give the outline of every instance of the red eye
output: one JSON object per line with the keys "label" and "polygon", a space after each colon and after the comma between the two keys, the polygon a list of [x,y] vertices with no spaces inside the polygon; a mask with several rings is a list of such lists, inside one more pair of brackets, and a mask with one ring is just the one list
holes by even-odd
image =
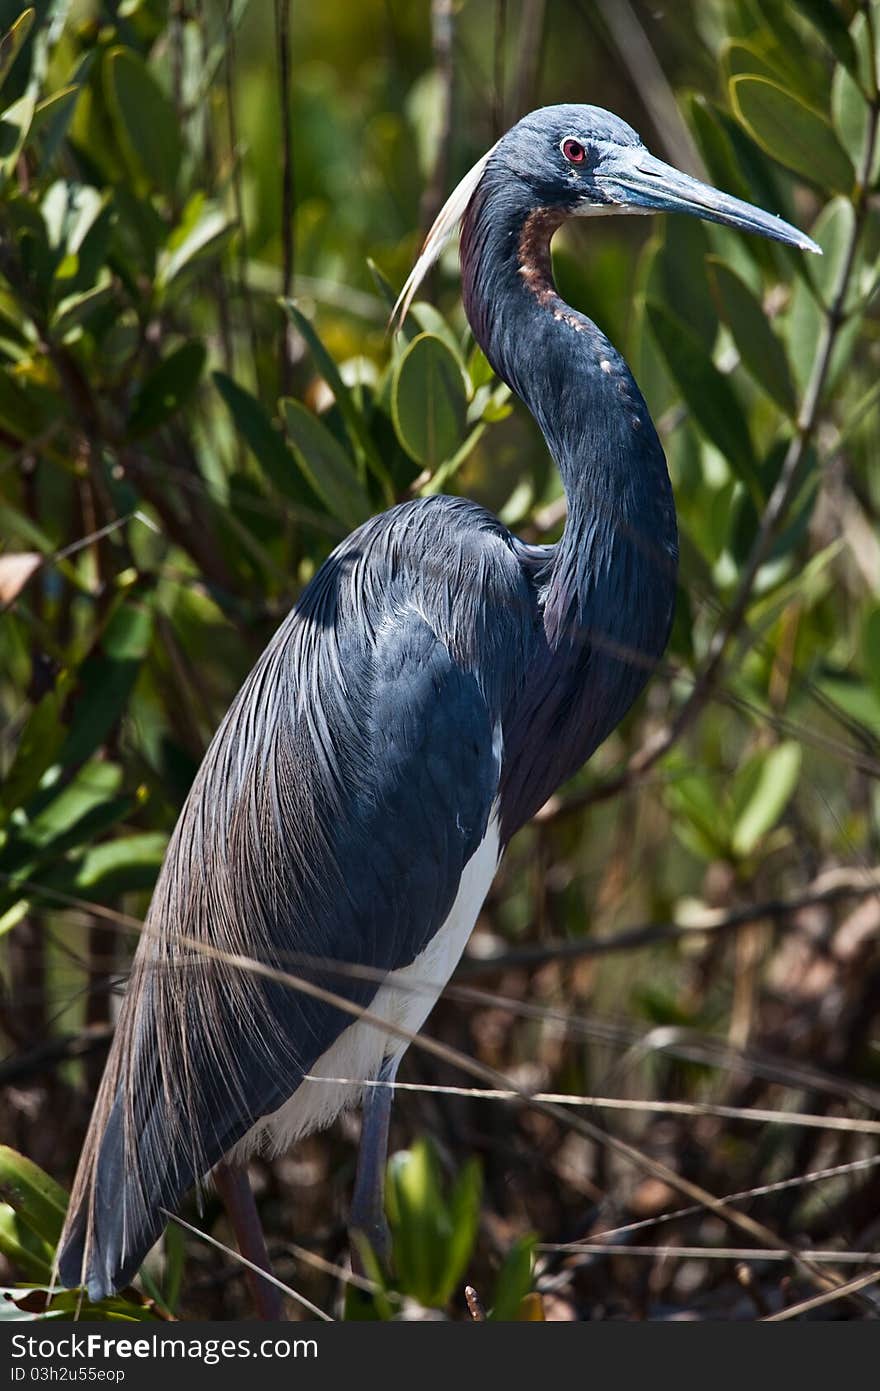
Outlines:
{"label": "red eye", "polygon": [[569,162],[576,165],[584,163],[586,156],[586,152],[584,146],[574,139],[567,139],[563,141],[561,149],[564,156]]}

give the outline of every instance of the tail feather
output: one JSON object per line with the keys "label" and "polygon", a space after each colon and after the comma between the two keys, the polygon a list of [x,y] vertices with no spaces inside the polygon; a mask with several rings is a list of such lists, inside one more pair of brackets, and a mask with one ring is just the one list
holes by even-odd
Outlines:
{"label": "tail feather", "polygon": [[[58,1250],[58,1275],[66,1287],[86,1286],[90,1299],[96,1302],[130,1283],[147,1253],[160,1235],[167,1220],[162,1209],[173,1210],[196,1178],[191,1166],[179,1155],[166,1155],[160,1172],[154,1166],[152,1174],[141,1174],[140,1156],[131,1153],[125,1137],[124,1110],[121,1098],[117,1097],[107,1121],[88,1186],[74,1197]],[[162,1153],[154,1147],[159,1140],[154,1119],[139,1138],[140,1153]]]}

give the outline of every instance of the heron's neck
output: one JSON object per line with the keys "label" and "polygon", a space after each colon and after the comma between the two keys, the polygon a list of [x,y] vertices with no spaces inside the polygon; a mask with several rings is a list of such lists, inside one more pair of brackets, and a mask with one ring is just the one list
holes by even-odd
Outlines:
{"label": "heron's neck", "polygon": [[609,560],[612,551],[629,541],[642,549],[640,569],[658,568],[661,589],[674,589],[676,530],[674,510],[664,455],[645,402],[624,359],[594,323],[560,299],[552,279],[550,239],[567,214],[562,210],[520,207],[509,173],[495,185],[488,170],[469,207],[462,229],[461,253],[464,303],[473,332],[495,371],[525,402],[539,424],[561,474],[568,502],[568,523],[556,557],[555,582],[570,586]]}

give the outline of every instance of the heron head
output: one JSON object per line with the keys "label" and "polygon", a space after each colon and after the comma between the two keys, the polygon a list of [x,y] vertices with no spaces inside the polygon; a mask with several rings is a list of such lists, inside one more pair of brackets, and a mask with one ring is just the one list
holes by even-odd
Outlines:
{"label": "heron head", "polygon": [[559,105],[540,109],[527,115],[500,140],[492,156],[531,191],[536,208],[552,208],[572,217],[628,213],[681,212],[764,236],[804,250],[819,252],[820,248],[810,238],[784,220],[710,186],[651,155],[630,125],[603,109],[587,105]]}
{"label": "heron head", "polygon": [[797,248],[821,254],[817,243],[786,221],[704,183],[653,156],[627,122],[596,106],[567,104],[541,108],[520,119],[464,176],[438,215],[396,304],[391,322],[401,322],[421,282],[478,193],[491,185],[493,196],[508,203],[513,216],[522,222],[531,212],[548,211],[545,227],[558,226],[565,218],[626,213],[680,212],[767,237]]}

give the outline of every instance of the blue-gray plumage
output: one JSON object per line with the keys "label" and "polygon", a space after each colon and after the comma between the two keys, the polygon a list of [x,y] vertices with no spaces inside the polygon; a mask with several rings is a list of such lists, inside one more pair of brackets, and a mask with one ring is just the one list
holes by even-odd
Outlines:
{"label": "blue-gray plumage", "polygon": [[[392,1077],[406,1043],[325,1002],[240,968],[235,957],[294,971],[403,1028],[417,1030],[457,961],[508,840],[625,716],[666,646],[673,612],[677,554],[675,513],[663,452],[644,400],[624,360],[593,322],[561,301],[552,281],[549,239],[566,217],[623,211],[682,210],[816,250],[792,227],[653,160],[629,126],[595,107],[562,105],[533,112],[505,135],[452,194],[405,289],[404,306],[460,218],[464,305],[473,331],[493,367],[532,410],[559,468],[568,501],[568,524],[557,546],[527,546],[476,503],[449,497],[419,498],[372,519],[341,544],[317,574],[249,677],[212,742],[176,827],[156,890],[80,1165],[60,1252],[60,1278],[99,1297],[129,1281],[183,1193],[231,1152],[235,1162],[261,1144],[279,1147],[325,1123],[361,1094],[363,1081]],[[387,1103],[368,1098],[354,1220],[381,1244],[381,1174],[387,1137]],[[352,1078],[351,1087],[303,1080],[305,1074]]]}

